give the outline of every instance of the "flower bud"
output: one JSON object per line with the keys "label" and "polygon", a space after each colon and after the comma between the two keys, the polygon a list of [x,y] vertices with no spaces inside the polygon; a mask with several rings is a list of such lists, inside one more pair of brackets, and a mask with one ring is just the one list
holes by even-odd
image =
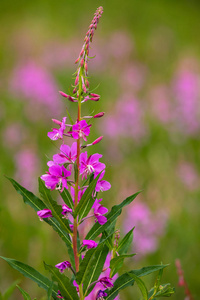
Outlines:
{"label": "flower bud", "polygon": [[99,118],[104,116],[104,112],[101,112],[93,116],[93,118]]}
{"label": "flower bud", "polygon": [[84,64],[84,59],[82,57],[80,65],[82,68]]}
{"label": "flower bud", "polygon": [[94,145],[100,142],[103,138],[103,136],[101,136],[98,138],[93,142],[92,141],[92,145]]}

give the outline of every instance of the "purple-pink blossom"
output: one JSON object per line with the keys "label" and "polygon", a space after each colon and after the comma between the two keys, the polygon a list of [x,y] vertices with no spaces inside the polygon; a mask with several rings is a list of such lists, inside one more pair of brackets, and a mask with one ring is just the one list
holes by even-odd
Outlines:
{"label": "purple-pink blossom", "polygon": [[57,267],[61,273],[63,273],[65,269],[70,268],[71,268],[71,263],[69,261],[66,261],[59,263],[55,265],[56,269]]}
{"label": "purple-pink blossom", "polygon": [[90,129],[91,125],[88,125],[86,121],[84,120],[82,120],[78,122],[72,126],[72,131],[68,133],[72,134],[72,137],[75,139],[83,138],[86,142],[87,140],[86,135],[87,137],[90,133]]}
{"label": "purple-pink blossom", "polygon": [[103,156],[102,155],[97,153],[92,155],[90,155],[87,159],[87,152],[85,152],[80,154],[80,174],[81,174],[83,178],[87,178],[88,175],[94,172],[94,173],[98,175],[101,171],[105,169],[105,164],[104,164],[100,162],[99,163],[99,159]]}
{"label": "purple-pink blossom", "polygon": [[99,290],[96,296],[96,300],[103,300],[105,296],[106,297],[107,297],[107,293],[105,291]]}
{"label": "purple-pink blossom", "polygon": [[[60,147],[60,153],[58,154],[53,155],[53,160],[56,164],[73,163],[76,161],[77,155],[77,142],[73,143],[71,147],[65,144],[62,144]],[[73,166],[69,166],[71,172],[71,167]]]}
{"label": "purple-pink blossom", "polygon": [[113,283],[110,281],[113,279],[106,276],[104,277],[103,277],[98,281],[102,284],[103,284],[104,287],[107,288],[113,287]]}
{"label": "purple-pink blossom", "polygon": [[37,212],[38,217],[39,215],[40,220],[44,219],[45,218],[53,217],[52,213],[50,209],[44,209]]}
{"label": "purple-pink blossom", "polygon": [[63,205],[62,206],[62,210],[61,214],[66,217],[67,217],[69,213],[72,213],[72,209],[70,208],[65,204]]}
{"label": "purple-pink blossom", "polygon": [[48,170],[47,174],[41,176],[41,179],[45,181],[45,186],[49,189],[53,190],[56,189],[61,191],[61,193],[64,189],[65,187],[66,189],[68,188],[67,183],[67,176],[68,178],[71,174],[71,172],[67,170],[64,166],[55,165],[51,165],[53,166],[49,167],[49,172]]}
{"label": "purple-pink blossom", "polygon": [[[105,173],[105,171],[103,171],[100,175],[100,176],[97,182],[95,189],[96,192],[105,191],[109,190],[111,188],[111,184],[107,181],[103,180],[102,179]],[[94,176],[94,177],[95,178],[97,175]]]}
{"label": "purple-pink blossom", "polygon": [[65,121],[66,123],[66,117],[64,117],[61,123],[60,120],[58,124],[58,122],[54,122],[60,126],[60,128],[59,129],[55,128],[53,128],[53,130],[47,134],[50,139],[53,140],[63,139],[64,129],[65,131],[66,126]]}
{"label": "purple-pink blossom", "polygon": [[82,242],[83,246],[85,246],[89,249],[97,247],[98,245],[95,241],[91,240],[83,240],[83,244]]}
{"label": "purple-pink blossom", "polygon": [[105,224],[107,222],[107,218],[104,216],[102,216],[108,212],[108,210],[105,206],[104,208],[99,202],[103,199],[98,199],[100,200],[96,200],[93,206],[94,208],[94,214],[96,219],[99,223],[101,225]]}

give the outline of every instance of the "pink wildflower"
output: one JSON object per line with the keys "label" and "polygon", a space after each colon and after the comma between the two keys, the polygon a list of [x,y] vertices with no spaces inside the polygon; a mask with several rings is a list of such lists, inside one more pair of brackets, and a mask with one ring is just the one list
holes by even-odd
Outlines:
{"label": "pink wildflower", "polygon": [[58,264],[55,265],[56,269],[57,267],[62,274],[66,268],[71,268],[71,263],[69,261],[66,261],[62,262]]}
{"label": "pink wildflower", "polygon": [[47,188],[52,190],[57,189],[61,191],[62,192],[64,188],[68,189],[67,182],[67,177],[71,175],[71,172],[67,170],[64,166],[55,165],[51,165],[53,166],[49,167],[49,172],[47,172],[47,174],[41,176],[41,179],[45,181],[45,184]]}
{"label": "pink wildflower", "polygon": [[[66,117],[64,117],[62,121],[59,125],[60,127],[59,129],[53,128],[53,131],[52,132],[48,132],[48,137],[52,140],[63,139],[63,134],[66,127],[65,121],[66,123]],[[56,122],[57,124],[59,123],[57,122]]]}
{"label": "pink wildflower", "polygon": [[[111,184],[107,181],[103,180],[102,179],[105,173],[105,171],[103,171],[100,175],[100,176],[97,182],[95,189],[96,192],[105,191],[109,190],[111,188]],[[95,174],[94,178],[98,175],[96,174]]]}
{"label": "pink wildflower", "polygon": [[90,129],[91,125],[88,125],[86,121],[84,120],[80,120],[82,121],[78,122],[72,126],[72,132],[68,132],[73,135],[71,136],[75,139],[83,138],[86,142],[87,141],[86,136],[88,136],[90,133]]}
{"label": "pink wildflower", "polygon": [[100,200],[96,200],[93,206],[94,208],[94,214],[96,219],[99,223],[101,225],[105,224],[107,222],[107,218],[104,216],[102,216],[108,212],[108,210],[105,206],[104,208],[99,202],[103,199],[98,199]]}
{"label": "pink wildflower", "polygon": [[105,164],[102,163],[98,161],[102,156],[102,155],[97,153],[92,155],[90,155],[87,159],[87,152],[85,152],[80,154],[80,174],[81,174],[83,178],[87,178],[87,174],[88,175],[94,172],[94,173],[98,175],[104,168],[105,170]]}
{"label": "pink wildflower", "polygon": [[[60,153],[58,154],[53,155],[53,160],[56,164],[73,163],[76,161],[77,155],[77,144],[75,143],[73,143],[71,147],[67,145],[63,144],[60,147]],[[71,164],[69,168],[71,169]]]}
{"label": "pink wildflower", "polygon": [[83,246],[85,246],[89,249],[97,247],[98,245],[95,241],[91,240],[83,240]]}
{"label": "pink wildflower", "polygon": [[39,217],[41,221],[44,217],[45,218],[53,217],[52,214],[51,210],[47,209],[44,209],[37,212],[37,214]]}

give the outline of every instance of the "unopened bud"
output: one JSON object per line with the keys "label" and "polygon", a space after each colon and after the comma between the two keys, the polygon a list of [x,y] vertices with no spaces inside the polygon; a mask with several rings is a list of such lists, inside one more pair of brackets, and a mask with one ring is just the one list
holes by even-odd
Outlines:
{"label": "unopened bud", "polygon": [[75,80],[75,86],[78,84],[79,80],[79,76],[77,76]]}
{"label": "unopened bud", "polygon": [[75,60],[75,64],[77,64],[79,62],[80,58],[80,56]]}
{"label": "unopened bud", "polygon": [[87,73],[88,70],[87,63],[85,61],[85,63],[84,67]]}
{"label": "unopened bud", "polygon": [[80,65],[81,65],[82,68],[84,64],[84,59],[82,57],[81,61]]}
{"label": "unopened bud", "polygon": [[100,142],[103,138],[103,136],[101,136],[98,138],[93,142],[92,141],[92,145],[94,145]]}
{"label": "unopened bud", "polygon": [[88,89],[89,87],[89,82],[86,78],[85,81],[85,83],[87,87]]}
{"label": "unopened bud", "polygon": [[68,95],[61,91],[59,91],[60,95],[64,97],[68,98],[69,95]]}
{"label": "unopened bud", "polygon": [[104,116],[104,112],[101,112],[93,116],[93,118],[99,118]]}
{"label": "unopened bud", "polygon": [[53,122],[60,126],[62,125],[62,122],[58,120],[54,119],[52,119]]}

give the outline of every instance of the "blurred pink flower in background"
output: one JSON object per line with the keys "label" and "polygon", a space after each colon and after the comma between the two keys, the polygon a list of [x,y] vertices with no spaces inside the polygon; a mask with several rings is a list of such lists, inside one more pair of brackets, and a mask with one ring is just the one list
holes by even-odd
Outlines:
{"label": "blurred pink flower in background", "polygon": [[37,184],[37,179],[39,175],[40,171],[40,162],[36,153],[33,148],[25,148],[18,152],[15,156],[16,173],[14,176],[19,183],[26,188],[32,191],[36,190]]}
{"label": "blurred pink flower in background", "polygon": [[187,187],[187,189],[191,190],[191,191],[195,190],[199,188],[199,184],[200,180],[198,173],[194,166],[191,163],[184,161],[180,163],[179,164],[177,170],[177,174],[182,183]]}
{"label": "blurred pink flower in background", "polygon": [[146,204],[141,202],[134,202],[132,206],[131,205],[127,211],[126,216],[124,220],[124,229],[126,233],[135,226],[135,228],[133,232],[134,236],[133,243],[133,251],[139,254],[135,257],[137,258],[147,254],[152,253],[156,251],[159,245],[159,238],[165,233],[165,229],[167,218],[167,216],[165,212],[161,210],[160,211],[152,212]]}
{"label": "blurred pink flower in background", "polygon": [[174,82],[174,86],[175,106],[176,104],[175,111],[175,120],[176,124],[180,129],[188,134],[195,134],[200,131],[200,101],[199,103],[200,97],[200,75],[192,70],[178,70],[178,74],[177,74]]}
{"label": "blurred pink flower in background", "polygon": [[34,61],[30,61],[15,68],[11,77],[10,84],[10,88],[12,95],[16,98],[25,100],[25,111],[27,112],[29,119],[33,120],[47,116],[49,119],[49,115],[59,116],[62,107],[61,102],[58,98],[59,97],[58,88],[53,78],[48,71],[44,68],[38,65]]}
{"label": "blurred pink flower in background", "polygon": [[160,121],[161,123],[166,124],[170,123],[172,120],[172,115],[173,107],[171,101],[171,94],[168,86],[164,84],[160,84],[151,88],[149,92],[150,102],[150,111],[156,118],[156,119]]}
{"label": "blurred pink flower in background", "polygon": [[14,147],[16,151],[16,147],[20,146],[23,142],[27,136],[27,132],[25,127],[23,127],[21,123],[16,122],[14,123],[9,123],[3,131],[3,136],[2,140],[6,147],[13,149],[12,148]]}
{"label": "blurred pink flower in background", "polygon": [[112,114],[108,113],[109,117],[105,117],[104,122],[104,135],[106,135],[110,138],[131,138],[136,141],[140,140],[142,138],[146,135],[146,127],[144,123],[144,115],[142,106],[139,100],[138,100],[131,94],[127,94],[120,96],[113,110],[112,109]]}

